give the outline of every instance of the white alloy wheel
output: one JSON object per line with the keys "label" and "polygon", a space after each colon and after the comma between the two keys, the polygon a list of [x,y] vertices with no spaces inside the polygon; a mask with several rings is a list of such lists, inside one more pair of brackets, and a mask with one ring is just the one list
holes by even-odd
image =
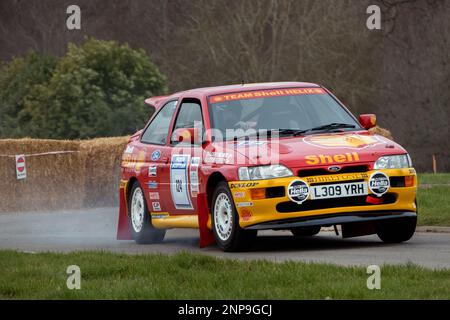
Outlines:
{"label": "white alloy wheel", "polygon": [[144,222],[145,209],[144,202],[144,198],[142,190],[139,186],[134,191],[132,195],[131,204],[131,216],[132,226],[135,232],[138,233],[142,230]]}
{"label": "white alloy wheel", "polygon": [[223,241],[227,241],[230,236],[232,232],[233,224],[233,210],[231,201],[226,193],[220,193],[217,197],[215,201],[214,208],[214,221],[218,237]]}

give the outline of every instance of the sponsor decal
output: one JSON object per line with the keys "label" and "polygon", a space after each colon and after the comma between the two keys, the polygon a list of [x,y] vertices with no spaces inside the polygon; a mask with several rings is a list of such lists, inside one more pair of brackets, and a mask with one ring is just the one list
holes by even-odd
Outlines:
{"label": "sponsor decal", "polygon": [[204,158],[205,163],[214,163],[218,164],[231,163],[233,159],[233,155],[231,153],[223,152],[206,152],[205,159]]}
{"label": "sponsor decal", "polygon": [[325,94],[325,90],[321,88],[291,88],[289,89],[274,89],[251,91],[247,91],[227,94],[217,95],[211,96],[209,100],[211,104],[212,103],[217,103],[229,101],[240,100],[252,99],[272,97],[281,96],[298,95],[317,94]]}
{"label": "sponsor decal", "polygon": [[152,202],[152,205],[153,211],[161,211],[161,207],[159,202]]}
{"label": "sponsor decal", "polygon": [[149,192],[149,198],[152,200],[158,200],[160,199],[159,194],[158,192]]}
{"label": "sponsor decal", "polygon": [[251,210],[245,208],[240,211],[240,216],[243,221],[249,221],[251,219],[252,215],[252,214]]}
{"label": "sponsor decal", "polygon": [[151,215],[152,215],[152,219],[158,219],[167,218],[169,217],[169,213],[167,212],[152,212]]}
{"label": "sponsor decal", "polygon": [[200,157],[192,157],[191,161],[190,172],[190,178],[191,196],[196,198],[199,192],[199,178],[198,173],[200,161]]}
{"label": "sponsor decal", "polygon": [[151,159],[152,161],[156,161],[160,158],[161,154],[161,151],[159,150],[154,150],[151,155]]}
{"label": "sponsor decal", "polygon": [[155,181],[151,181],[147,182],[147,185],[149,189],[157,189],[158,187],[158,183]]}
{"label": "sponsor decal", "polygon": [[148,176],[151,177],[156,177],[157,175],[157,166],[155,165],[151,165],[148,170]]}
{"label": "sponsor decal", "polygon": [[240,188],[249,188],[254,187],[260,184],[258,183],[260,182],[246,182],[242,183],[231,183],[230,186],[231,189]]}
{"label": "sponsor decal", "polygon": [[176,154],[172,156],[171,160],[170,173],[170,186],[172,199],[174,204],[177,209],[193,209],[190,196],[188,184],[188,175],[189,163],[190,155],[182,155]]}
{"label": "sponsor decal", "polygon": [[385,142],[381,140],[378,136],[370,136],[354,134],[337,134],[333,135],[312,135],[304,137],[303,140],[304,142],[314,146],[325,148],[344,148],[362,149]]}
{"label": "sponsor decal", "polygon": [[302,180],[298,179],[296,179],[291,182],[288,187],[288,196],[292,201],[298,203],[296,204],[300,204],[302,203],[308,198],[310,190],[308,184]]}
{"label": "sponsor decal", "polygon": [[133,153],[134,147],[135,146],[128,145],[125,150],[124,152],[125,154],[129,154]]}
{"label": "sponsor decal", "polygon": [[370,176],[369,183],[369,188],[372,192],[373,193],[379,197],[380,197],[388,191],[390,187],[390,182],[389,178],[385,173],[381,172],[375,172]]}
{"label": "sponsor decal", "polygon": [[317,183],[335,182],[342,181],[353,180],[368,179],[368,174],[366,173],[349,173],[347,174],[329,175],[310,177],[306,177],[305,179],[308,184]]}
{"label": "sponsor decal", "polygon": [[339,163],[352,162],[356,162],[360,160],[358,153],[354,152],[350,152],[352,153],[337,154],[333,155],[325,155],[321,154],[315,155],[309,155],[305,156],[305,160],[306,164],[310,165],[327,164]]}
{"label": "sponsor decal", "polygon": [[249,207],[253,206],[253,203],[251,202],[237,202],[236,205],[236,207]]}
{"label": "sponsor decal", "polygon": [[241,191],[239,192],[234,192],[234,198],[244,198],[245,196],[245,192]]}

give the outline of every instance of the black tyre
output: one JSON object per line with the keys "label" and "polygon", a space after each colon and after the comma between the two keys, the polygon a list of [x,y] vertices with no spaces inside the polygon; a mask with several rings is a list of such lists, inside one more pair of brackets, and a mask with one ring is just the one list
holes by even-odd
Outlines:
{"label": "black tyre", "polygon": [[213,231],[218,246],[223,250],[229,252],[245,250],[256,236],[258,231],[254,230],[244,230],[239,225],[239,217],[235,207],[231,193],[226,182],[220,182],[216,187],[213,194],[211,207]]}
{"label": "black tyre", "polygon": [[136,243],[141,244],[146,244],[159,243],[163,241],[165,234],[165,230],[157,229],[152,226],[151,219],[147,204],[144,196],[144,192],[139,184],[136,180],[132,186],[130,192],[128,202],[128,209],[131,233]]}
{"label": "black tyre", "polygon": [[319,226],[311,226],[309,227],[299,227],[291,229],[292,234],[297,237],[309,236],[313,236],[319,233],[321,229],[321,227]]}
{"label": "black tyre", "polygon": [[407,241],[414,235],[416,227],[417,219],[416,217],[409,217],[407,218],[402,218],[393,220],[389,220],[381,222],[377,225],[377,234],[380,239],[384,242],[389,243],[398,243],[402,242]]}

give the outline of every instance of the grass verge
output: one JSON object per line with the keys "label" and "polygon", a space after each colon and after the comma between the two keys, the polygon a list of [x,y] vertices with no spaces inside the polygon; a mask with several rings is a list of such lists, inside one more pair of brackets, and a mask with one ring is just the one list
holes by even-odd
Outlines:
{"label": "grass verge", "polygon": [[419,174],[418,180],[419,182],[419,186],[417,198],[418,200],[419,218],[418,225],[435,226],[450,226],[450,174],[446,173],[441,173],[439,174]]}
{"label": "grass verge", "polygon": [[[450,270],[430,270],[412,265],[398,266],[384,266],[381,270],[381,290],[368,290],[366,284],[368,276],[364,267],[345,267],[323,264],[311,264],[295,262],[276,263],[265,261],[240,261],[216,258],[186,253],[181,253],[170,256],[164,255],[129,255],[100,252],[82,252],[66,254],[52,253],[29,254],[10,251],[0,251],[0,299],[326,299],[450,299]],[[66,286],[67,277],[66,270],[69,265],[78,265],[81,270],[81,290],[69,290]]]}
{"label": "grass verge", "polygon": [[450,185],[450,173],[439,173],[435,174],[429,173],[425,173],[423,174],[419,174],[418,177],[419,185],[436,184],[445,184]]}
{"label": "grass verge", "polygon": [[436,186],[428,188],[419,188],[417,193],[419,225],[434,226],[450,226],[450,187],[440,186]]}

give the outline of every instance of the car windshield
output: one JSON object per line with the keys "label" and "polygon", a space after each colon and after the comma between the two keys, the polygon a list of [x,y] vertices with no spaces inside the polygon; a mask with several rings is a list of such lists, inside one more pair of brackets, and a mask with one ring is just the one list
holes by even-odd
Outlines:
{"label": "car windshield", "polygon": [[251,129],[255,132],[274,130],[279,130],[280,135],[292,135],[313,133],[336,130],[349,130],[362,129],[357,122],[334,98],[321,88],[295,88],[291,89],[282,89],[251,91],[218,95],[209,97],[209,112],[211,120],[211,127],[220,131],[222,136],[228,140],[238,137],[232,132],[241,129],[240,132]]}

